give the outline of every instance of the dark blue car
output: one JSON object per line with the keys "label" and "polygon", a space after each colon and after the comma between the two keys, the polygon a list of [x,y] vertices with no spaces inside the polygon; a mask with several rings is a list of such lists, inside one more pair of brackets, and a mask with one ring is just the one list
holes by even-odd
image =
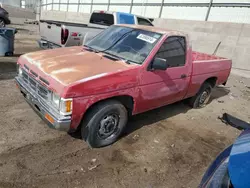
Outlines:
{"label": "dark blue car", "polygon": [[11,23],[11,21],[9,19],[9,13],[3,8],[2,7],[0,3],[0,28],[7,26],[6,25]]}
{"label": "dark blue car", "polygon": [[250,124],[240,120],[228,114],[223,114],[222,120],[227,124],[239,129],[244,130],[236,140],[234,144],[225,149],[216,159],[210,166],[205,173],[199,186],[199,187],[204,188],[250,188]]}

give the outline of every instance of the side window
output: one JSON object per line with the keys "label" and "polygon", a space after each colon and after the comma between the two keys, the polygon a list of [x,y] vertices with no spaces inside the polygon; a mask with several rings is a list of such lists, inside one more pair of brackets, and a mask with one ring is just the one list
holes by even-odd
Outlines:
{"label": "side window", "polygon": [[144,25],[149,26],[153,26],[151,22],[150,22],[146,19],[141,18],[137,17],[138,25]]}
{"label": "side window", "polygon": [[177,36],[171,36],[173,37],[168,37],[166,40],[162,45],[156,55],[156,57],[164,59],[166,59],[169,66],[170,67],[175,67],[184,66],[186,61],[186,44],[185,37]]}

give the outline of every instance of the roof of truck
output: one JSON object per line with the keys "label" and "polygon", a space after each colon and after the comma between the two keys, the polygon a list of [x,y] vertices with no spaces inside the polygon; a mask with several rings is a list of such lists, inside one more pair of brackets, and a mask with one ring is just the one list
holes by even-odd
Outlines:
{"label": "roof of truck", "polygon": [[100,13],[111,14],[120,13],[124,14],[131,15],[142,18],[146,19],[150,21],[149,19],[151,18],[143,16],[130,13],[118,11],[113,11],[99,10],[95,10],[91,13]]}
{"label": "roof of truck", "polygon": [[187,34],[179,31],[173,30],[172,30],[164,28],[162,28],[151,26],[140,25],[124,24],[116,24],[121,26],[128,27],[138,29],[154,32],[162,34],[166,34],[177,35],[185,36]]}

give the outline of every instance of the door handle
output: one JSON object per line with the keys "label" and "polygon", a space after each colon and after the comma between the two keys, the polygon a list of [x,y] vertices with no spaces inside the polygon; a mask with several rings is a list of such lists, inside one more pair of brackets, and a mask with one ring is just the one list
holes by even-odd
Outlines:
{"label": "door handle", "polygon": [[183,79],[187,77],[187,75],[186,74],[182,74],[181,77]]}

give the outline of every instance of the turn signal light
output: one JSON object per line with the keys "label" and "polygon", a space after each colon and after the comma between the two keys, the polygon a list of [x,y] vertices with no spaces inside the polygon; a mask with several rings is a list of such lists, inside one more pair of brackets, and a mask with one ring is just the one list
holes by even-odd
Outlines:
{"label": "turn signal light", "polygon": [[54,124],[55,120],[48,114],[45,114],[45,117],[50,123]]}
{"label": "turn signal light", "polygon": [[67,114],[68,113],[72,111],[72,101],[65,101],[65,106]]}

